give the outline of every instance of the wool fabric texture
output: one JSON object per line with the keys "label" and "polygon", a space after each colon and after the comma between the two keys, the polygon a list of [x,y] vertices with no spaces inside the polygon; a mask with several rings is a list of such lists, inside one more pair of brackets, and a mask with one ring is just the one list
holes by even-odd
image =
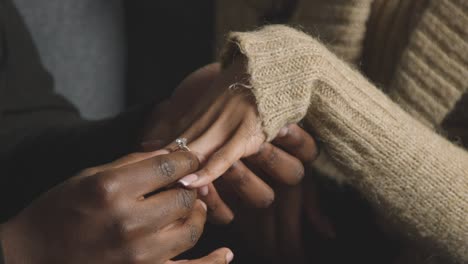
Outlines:
{"label": "wool fabric texture", "polygon": [[[433,128],[441,123],[468,89],[468,8],[468,2],[464,0],[433,0],[425,10],[410,36],[401,58],[395,66],[395,75],[389,82],[391,88],[387,95],[368,80],[350,64],[363,52],[361,48],[363,32],[355,28],[347,35],[347,28],[342,28],[343,40],[327,48],[318,40],[298,30],[282,25],[271,25],[252,32],[234,32],[230,34],[222,58],[223,64],[228,65],[239,51],[248,59],[247,68],[265,134],[269,141],[273,139],[281,127],[289,123],[296,123],[303,119],[306,125],[320,140],[332,163],[347,175],[349,182],[361,191],[380,213],[393,222],[403,227],[401,234],[411,240],[450,258],[452,262],[464,263],[468,262],[468,152],[434,132]],[[340,52],[340,45],[348,42],[357,46],[348,53]],[[365,10],[369,10],[370,1],[331,1],[352,4],[357,2],[364,3]],[[369,16],[368,11],[357,12],[359,17]]]}

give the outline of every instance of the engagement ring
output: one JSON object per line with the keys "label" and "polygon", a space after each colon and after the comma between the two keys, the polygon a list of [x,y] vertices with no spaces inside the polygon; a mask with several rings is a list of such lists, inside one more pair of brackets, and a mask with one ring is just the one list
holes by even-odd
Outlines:
{"label": "engagement ring", "polygon": [[189,147],[187,145],[187,139],[185,138],[179,138],[175,140],[175,142],[178,148],[177,150],[190,151]]}

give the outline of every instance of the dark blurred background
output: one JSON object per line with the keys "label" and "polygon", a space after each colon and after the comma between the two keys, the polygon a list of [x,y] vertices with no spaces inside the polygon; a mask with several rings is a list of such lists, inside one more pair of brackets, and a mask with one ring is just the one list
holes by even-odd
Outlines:
{"label": "dark blurred background", "polygon": [[165,99],[183,78],[192,71],[212,61],[214,56],[213,51],[214,21],[213,0],[197,1],[162,1],[140,0],[138,1],[125,1],[127,37],[128,41],[128,77],[127,81],[128,89],[127,103],[131,105],[153,98],[157,101]]}

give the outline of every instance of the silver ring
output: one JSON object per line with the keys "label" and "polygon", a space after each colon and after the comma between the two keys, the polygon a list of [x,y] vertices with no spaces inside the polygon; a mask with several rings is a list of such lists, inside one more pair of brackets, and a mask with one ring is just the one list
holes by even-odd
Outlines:
{"label": "silver ring", "polygon": [[189,147],[187,145],[187,139],[185,138],[179,138],[175,140],[175,142],[178,148],[176,151],[179,150],[187,151],[191,151]]}

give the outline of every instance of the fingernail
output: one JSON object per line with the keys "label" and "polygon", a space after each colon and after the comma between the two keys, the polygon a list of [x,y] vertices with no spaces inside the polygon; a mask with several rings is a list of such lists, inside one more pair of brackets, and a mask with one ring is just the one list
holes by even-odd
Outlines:
{"label": "fingernail", "polygon": [[226,256],[226,262],[229,263],[234,259],[234,255],[231,251],[227,253]]}
{"label": "fingernail", "polygon": [[202,196],[207,196],[209,192],[209,190],[208,186],[203,186],[199,188],[199,194]]}
{"label": "fingernail", "polygon": [[204,209],[206,211],[207,211],[207,207],[206,203],[200,200],[199,201]]}
{"label": "fingernail", "polygon": [[277,137],[283,137],[287,135],[289,131],[288,127],[284,127],[280,129],[278,133]]}
{"label": "fingernail", "polygon": [[184,186],[186,187],[193,183],[194,182],[198,180],[198,176],[195,174],[190,174],[177,181],[180,183]]}

